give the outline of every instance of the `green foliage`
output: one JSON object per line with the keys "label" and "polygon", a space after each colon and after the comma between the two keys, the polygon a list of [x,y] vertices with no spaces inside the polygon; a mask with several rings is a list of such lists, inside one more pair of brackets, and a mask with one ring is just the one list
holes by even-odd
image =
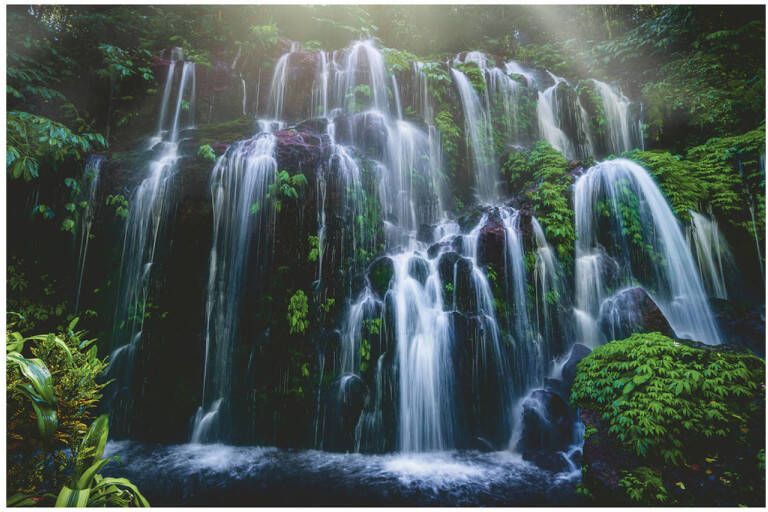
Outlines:
{"label": "green foliage", "polygon": [[474,63],[463,63],[454,65],[455,68],[465,74],[478,94],[485,93],[486,85],[485,77],[482,70]]}
{"label": "green foliage", "polygon": [[7,143],[6,164],[10,177],[14,179],[23,178],[26,182],[38,178],[41,165],[54,166],[69,158],[79,159],[89,152],[106,147],[107,143],[102,135],[93,133],[76,134],[62,124],[47,118],[26,112],[12,111],[7,114]]}
{"label": "green foliage", "polygon": [[251,26],[249,32],[250,38],[249,42],[261,50],[265,51],[273,48],[279,41],[279,30],[277,26],[273,21],[267,24]]}
{"label": "green foliage", "polygon": [[574,215],[569,203],[572,178],[568,172],[568,162],[561,154],[544,141],[538,141],[531,150],[510,153],[502,170],[510,190],[522,191],[525,197],[531,201],[536,216],[545,231],[548,241],[556,248],[561,261],[568,261],[572,258],[575,242]]}
{"label": "green foliage", "polygon": [[435,117],[435,126],[440,133],[441,137],[442,148],[445,155],[449,160],[453,161],[457,158],[459,146],[462,136],[462,132],[460,128],[457,124],[451,111],[446,109],[439,112]]}
{"label": "green foliage", "polygon": [[[96,472],[109,461],[102,458],[108,435],[107,417],[102,416],[91,423],[103,389],[109,382],[99,382],[100,376],[107,366],[106,360],[98,357],[95,340],[84,338],[84,331],[76,330],[78,319],[74,318],[59,332],[24,337],[19,331],[7,331],[8,431],[8,489],[14,503],[45,503],[52,492],[61,490],[60,499],[67,495],[67,502],[91,505],[147,505],[146,500],[128,480],[103,478]],[[16,320],[9,322],[9,328],[16,328],[19,316],[15,315]]]}
{"label": "green foliage", "polygon": [[75,455],[75,468],[68,485],[63,486],[58,495],[55,503],[56,507],[101,507],[110,506],[133,507],[148,507],[149,503],[134,484],[124,478],[104,477],[97,473],[108,463],[118,457],[103,458],[103,454],[108,436],[108,416],[104,415],[96,419],[86,433]]}
{"label": "green foliage", "polygon": [[360,369],[361,373],[365,373],[370,366],[371,352],[371,348],[370,343],[367,338],[362,338],[360,345]]}
{"label": "green foliage", "polygon": [[335,299],[331,297],[327,297],[324,302],[320,304],[320,308],[324,313],[329,314],[331,310],[335,304]]}
{"label": "green foliage", "polygon": [[111,195],[111,194],[106,197],[106,205],[114,207],[115,211],[115,215],[120,218],[127,219],[129,212],[129,203],[127,199],[121,194]]}
{"label": "green foliage", "polygon": [[759,163],[760,155],[765,152],[764,126],[737,136],[710,139],[704,144],[690,148],[684,157],[661,151],[631,151],[627,156],[647,168],[655,177],[677,216],[683,220],[687,220],[689,210],[698,211],[712,210],[718,219],[750,233],[754,230],[748,208],[753,205],[760,209],[756,214],[758,222],[756,228],[761,237],[764,230],[764,193],[765,179]]}
{"label": "green foliage", "polygon": [[309,250],[307,258],[310,263],[314,263],[317,262],[321,254],[320,242],[319,237],[314,235],[309,235],[308,240]]}
{"label": "green foliage", "polygon": [[627,495],[633,502],[645,504],[664,504],[668,499],[667,492],[662,481],[661,476],[658,472],[648,467],[640,467],[630,472],[624,472],[624,475],[619,482],[620,487],[623,488]]}
{"label": "green foliage", "polygon": [[405,50],[390,48],[382,48],[382,53],[384,57],[386,65],[390,73],[405,72],[410,71],[414,62],[418,60],[417,56]]}
{"label": "green foliage", "polygon": [[198,147],[197,156],[202,159],[213,162],[216,160],[216,156],[215,152],[209,144],[205,144]]}
{"label": "green foliage", "polygon": [[694,348],[672,340],[658,333],[633,335],[625,340],[611,342],[598,348],[580,362],[570,399],[580,407],[598,412],[608,424],[609,432],[625,447],[646,461],[680,466],[706,454],[716,440],[729,439],[742,444],[748,444],[752,435],[750,419],[763,408],[756,399],[762,395],[765,370],[763,361],[751,355]]}
{"label": "green foliage", "polygon": [[287,316],[290,334],[304,334],[309,326],[308,313],[308,302],[306,294],[301,290],[297,290],[290,298],[289,300]]}
{"label": "green foliage", "polygon": [[299,192],[305,188],[308,182],[303,174],[299,173],[290,176],[289,171],[282,170],[275,174],[275,179],[273,183],[269,185],[267,196],[272,199],[276,211],[280,213],[284,200],[295,200],[299,199]]}

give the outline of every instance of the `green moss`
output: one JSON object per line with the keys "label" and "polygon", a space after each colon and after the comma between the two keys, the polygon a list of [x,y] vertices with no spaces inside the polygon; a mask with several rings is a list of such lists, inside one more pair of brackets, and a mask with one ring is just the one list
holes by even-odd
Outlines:
{"label": "green moss", "polygon": [[634,334],[625,340],[611,342],[598,348],[579,363],[571,397],[572,402],[579,407],[597,412],[607,422],[609,433],[625,448],[649,463],[679,466],[695,462],[711,453],[717,441],[727,441],[748,446],[758,432],[752,432],[753,420],[761,409],[762,383],[765,377],[765,364],[758,358],[748,354],[696,348],[677,342],[658,333]]}
{"label": "green moss", "polygon": [[220,123],[200,125],[195,132],[198,142],[202,146],[217,143],[224,143],[229,144],[253,135],[254,129],[254,121],[246,116],[229,121]]}

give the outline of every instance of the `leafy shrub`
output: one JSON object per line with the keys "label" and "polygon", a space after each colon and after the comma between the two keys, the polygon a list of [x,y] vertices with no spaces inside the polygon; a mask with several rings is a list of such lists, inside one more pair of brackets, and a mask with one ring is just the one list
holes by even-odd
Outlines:
{"label": "leafy shrub", "polygon": [[289,326],[289,330],[290,334],[303,334],[309,326],[309,321],[307,317],[308,313],[308,302],[306,294],[301,290],[297,290],[290,298],[288,306],[287,318]]}
{"label": "leafy shrub", "polygon": [[203,145],[199,146],[197,153],[198,157],[212,162],[216,160],[216,156],[215,152],[212,147],[208,143]]}
{"label": "leafy shrub", "polygon": [[299,198],[299,191],[303,189],[308,183],[305,176],[300,173],[290,175],[288,171],[282,170],[276,174],[274,182],[269,185],[267,196],[274,201],[275,210],[278,212],[282,209],[283,201],[288,199],[295,200]]}
{"label": "leafy shrub", "polygon": [[[78,321],[77,317],[61,332],[24,337],[19,331],[7,331],[7,459],[8,505],[52,504],[58,493],[57,504],[101,506],[127,505],[148,506],[147,502],[135,486],[125,479],[103,477],[97,473],[110,459],[101,459],[107,438],[108,420],[105,416],[92,421],[106,383],[99,382],[99,377],[107,366],[107,361],[98,357],[95,339],[84,339],[84,331],[75,331]],[[9,322],[10,329],[16,327],[17,322]]]}
{"label": "leafy shrub", "polygon": [[523,194],[532,204],[536,216],[543,228],[550,244],[557,248],[558,255],[562,261],[567,261],[572,257],[575,242],[574,213],[569,203],[572,178],[568,171],[568,163],[564,156],[544,141],[539,141],[530,150],[510,153],[503,167],[503,173],[507,180],[509,189]]}
{"label": "leafy shrub", "polygon": [[656,503],[660,504],[666,502],[668,498],[666,489],[659,473],[651,468],[645,467],[640,467],[633,471],[625,473],[619,484],[625,491],[630,499],[634,502],[647,504],[648,503]]}
{"label": "leafy shrub", "polygon": [[633,335],[625,340],[611,342],[598,348],[579,363],[571,398],[577,406],[599,412],[608,425],[610,433],[626,448],[646,461],[681,466],[709,452],[715,441],[728,439],[747,446],[756,433],[751,430],[752,420],[762,407],[760,397],[764,395],[763,384],[765,371],[764,362],[753,355],[696,348],[679,343],[658,333]]}

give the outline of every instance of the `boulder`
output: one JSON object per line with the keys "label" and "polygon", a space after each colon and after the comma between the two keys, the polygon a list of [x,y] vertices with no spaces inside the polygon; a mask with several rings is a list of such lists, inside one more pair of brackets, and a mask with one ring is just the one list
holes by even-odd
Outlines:
{"label": "boulder", "polygon": [[566,401],[557,393],[547,389],[536,389],[527,396],[522,402],[521,435],[516,447],[517,451],[522,453],[523,459],[534,463],[545,469],[552,471],[563,471],[569,467],[568,459],[561,452],[566,452],[574,441],[574,435],[575,414]]}
{"label": "boulder", "polygon": [[425,284],[430,272],[429,266],[426,260],[418,256],[414,256],[409,260],[409,264],[408,269],[409,275],[418,281],[423,285]]}
{"label": "boulder", "polygon": [[718,299],[711,299],[710,304],[720,329],[721,335],[725,344],[746,349],[761,357],[765,356],[765,310],[760,307],[753,307],[737,302]]}
{"label": "boulder", "polygon": [[506,249],[506,231],[502,219],[496,210],[488,218],[486,223],[482,227],[478,235],[477,246],[477,264],[483,266],[491,264],[497,272],[502,272],[504,268]]}
{"label": "boulder", "polygon": [[659,332],[670,337],[675,336],[671,326],[658,306],[642,287],[633,287],[621,290],[601,304],[599,317],[598,321],[600,328],[608,341],[616,339],[623,339],[634,333],[645,332]]}
{"label": "boulder", "polygon": [[591,353],[591,349],[582,344],[575,344],[572,348],[568,359],[562,369],[562,378],[563,386],[568,395],[575,379],[577,363],[580,361]]}
{"label": "boulder", "polygon": [[369,266],[367,272],[368,281],[372,289],[381,299],[385,296],[391,285],[394,275],[394,264],[392,259],[387,256],[380,256],[373,261]]}

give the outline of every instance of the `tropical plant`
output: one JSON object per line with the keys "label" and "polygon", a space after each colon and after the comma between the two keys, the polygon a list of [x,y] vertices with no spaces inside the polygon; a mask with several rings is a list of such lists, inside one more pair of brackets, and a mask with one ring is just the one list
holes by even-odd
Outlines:
{"label": "tropical plant", "polygon": [[[103,389],[110,382],[98,382],[106,366],[106,360],[98,357],[95,339],[84,339],[84,331],[76,330],[79,318],[73,318],[61,332],[27,336],[13,330],[7,332],[7,369],[8,397],[7,444],[8,463],[7,472],[9,495],[7,505],[58,504],[100,506],[117,505],[146,506],[146,500],[129,480],[101,477],[98,473],[110,459],[102,459],[107,436],[107,416],[100,417],[87,426],[92,420]],[[8,327],[13,328],[23,320],[16,314],[11,314]]]}
{"label": "tropical plant", "polygon": [[308,302],[306,294],[301,290],[297,290],[290,298],[289,300],[287,316],[290,334],[303,334],[309,326],[309,321],[307,317],[308,313]]}

